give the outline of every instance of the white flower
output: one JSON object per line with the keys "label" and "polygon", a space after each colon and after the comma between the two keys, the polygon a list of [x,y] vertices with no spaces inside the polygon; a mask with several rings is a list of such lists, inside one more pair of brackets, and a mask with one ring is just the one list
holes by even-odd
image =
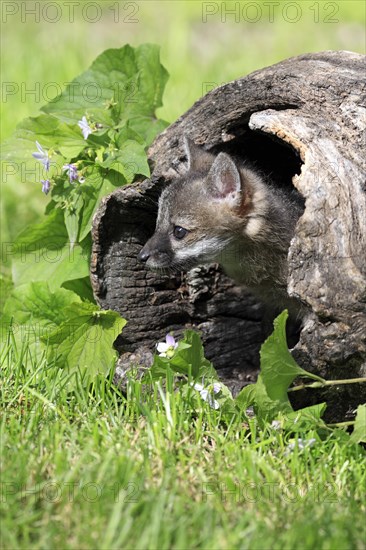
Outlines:
{"label": "white flower", "polygon": [[79,122],[78,120],[78,125],[80,128],[82,132],[84,139],[86,140],[88,137],[93,131],[88,122],[86,116],[83,116],[81,120]]}
{"label": "white flower", "polygon": [[156,347],[160,357],[163,357],[172,358],[175,352],[175,350],[178,346],[178,344],[175,340],[174,337],[167,333],[166,338],[166,342],[159,342]]}
{"label": "white flower", "polygon": [[206,388],[200,383],[195,383],[192,387],[200,393],[201,398],[205,401],[207,401],[211,408],[213,408],[216,410],[220,407],[219,402],[214,399],[214,395],[219,393],[221,390],[221,385],[215,382]]}
{"label": "white flower", "polygon": [[281,428],[281,422],[277,420],[273,420],[271,424],[271,427],[275,430],[280,430]]}
{"label": "white flower", "polygon": [[288,452],[292,452],[297,446],[299,450],[302,450],[307,447],[307,448],[311,447],[316,443],[316,439],[314,438],[308,439],[296,438],[298,439],[291,442],[287,445],[287,450]]}

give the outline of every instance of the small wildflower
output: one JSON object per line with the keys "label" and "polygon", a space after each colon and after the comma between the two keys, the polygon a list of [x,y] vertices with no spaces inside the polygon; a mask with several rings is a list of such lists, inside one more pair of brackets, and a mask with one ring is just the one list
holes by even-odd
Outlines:
{"label": "small wildflower", "polygon": [[292,452],[297,446],[299,450],[302,450],[307,447],[307,448],[311,447],[316,443],[316,439],[314,438],[308,439],[296,438],[298,439],[291,442],[287,445],[287,452]]}
{"label": "small wildflower", "polygon": [[217,400],[214,399],[214,395],[219,393],[221,390],[220,384],[215,382],[206,388],[201,383],[196,383],[192,386],[200,393],[201,398],[205,401],[207,401],[211,408],[217,410],[220,406]]}
{"label": "small wildflower", "polygon": [[41,162],[44,166],[47,172],[48,170],[49,172],[50,164],[50,159],[48,150],[47,153],[43,148],[38,141],[36,141],[36,145],[38,150],[38,152],[31,153],[33,157]]}
{"label": "small wildflower", "polygon": [[63,166],[63,170],[66,171],[69,177],[69,179],[70,183],[71,183],[76,180],[78,180],[78,175],[77,166],[74,164],[66,164]]}
{"label": "small wildflower", "polygon": [[281,422],[278,420],[273,420],[271,424],[271,427],[275,430],[280,430],[282,426],[281,427]]}
{"label": "small wildflower", "polygon": [[166,342],[159,342],[157,345],[157,350],[159,354],[160,357],[163,357],[172,358],[178,345],[173,336],[167,333],[166,338]]}
{"label": "small wildflower", "polygon": [[81,184],[85,182],[85,177],[79,177],[78,182],[79,180],[80,185]]}
{"label": "small wildflower", "polygon": [[48,180],[41,180],[42,186],[42,192],[47,195],[50,190],[50,181]]}
{"label": "small wildflower", "polygon": [[90,126],[85,116],[84,115],[80,121],[78,121],[78,125],[80,128],[82,132],[84,139],[86,140],[88,137],[93,131],[93,130]]}

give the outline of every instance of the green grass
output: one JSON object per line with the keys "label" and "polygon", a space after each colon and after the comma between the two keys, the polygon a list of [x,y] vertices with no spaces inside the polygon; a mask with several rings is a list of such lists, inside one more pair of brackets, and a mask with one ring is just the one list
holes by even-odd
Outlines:
{"label": "green grass", "polygon": [[45,361],[34,360],[27,344],[20,349],[13,345],[3,350],[1,358],[2,416],[1,457],[2,548],[40,549],[49,548],[116,548],[163,549],[210,548],[363,550],[365,546],[365,454],[362,447],[350,444],[342,431],[300,434],[304,439],[317,438],[314,446],[302,450],[288,450],[289,435],[270,427],[262,431],[253,419],[247,422],[235,417],[229,427],[213,416],[209,406],[196,413],[189,409],[179,393],[165,393],[156,386],[142,398],[140,383],[130,381],[128,398],[123,397],[110,382],[99,381],[88,392],[75,380],[73,392],[67,391],[67,374],[54,368]]}

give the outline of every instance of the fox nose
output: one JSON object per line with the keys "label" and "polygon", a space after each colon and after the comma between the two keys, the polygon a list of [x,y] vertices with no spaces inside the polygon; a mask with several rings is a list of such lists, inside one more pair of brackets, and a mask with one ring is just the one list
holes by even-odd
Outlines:
{"label": "fox nose", "polygon": [[150,256],[150,253],[146,250],[143,247],[137,256],[137,259],[141,262],[146,262]]}

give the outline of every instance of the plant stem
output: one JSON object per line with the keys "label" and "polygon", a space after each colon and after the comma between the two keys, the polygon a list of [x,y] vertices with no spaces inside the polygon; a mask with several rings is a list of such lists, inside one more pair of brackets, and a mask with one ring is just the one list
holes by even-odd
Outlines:
{"label": "plant stem", "polygon": [[330,380],[322,382],[315,382],[311,384],[307,385],[306,384],[302,384],[293,388],[288,389],[288,392],[292,392],[310,388],[317,388],[329,386],[340,385],[360,383],[366,383],[366,378],[356,378],[352,379]]}
{"label": "plant stem", "polygon": [[355,421],[344,421],[346,422],[341,422],[337,423],[327,424],[327,427],[333,428],[338,427],[343,427],[350,426],[355,424]]}

